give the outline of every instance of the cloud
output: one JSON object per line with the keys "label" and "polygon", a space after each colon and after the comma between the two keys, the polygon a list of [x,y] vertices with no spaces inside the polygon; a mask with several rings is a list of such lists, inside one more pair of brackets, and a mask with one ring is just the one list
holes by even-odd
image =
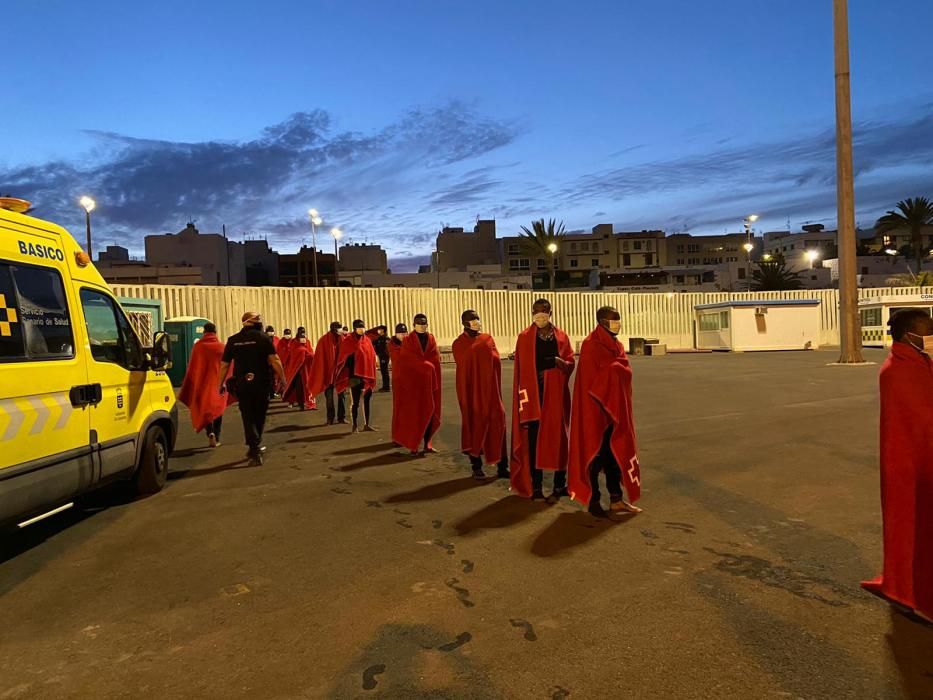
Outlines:
{"label": "cloud", "polygon": [[484,116],[471,106],[457,101],[439,107],[413,109],[396,122],[370,134],[334,131],[330,115],[322,110],[298,113],[265,129],[254,139],[236,142],[212,141],[189,143],[139,138],[111,132],[88,132],[97,142],[92,155],[78,162],[58,161],[0,170],[0,191],[9,191],[34,201],[38,216],[64,222],[74,219],[77,197],[91,192],[98,202],[94,224],[106,239],[115,238],[134,249],[141,249],[143,235],[180,229],[189,217],[198,219],[202,230],[219,230],[223,222],[233,231],[259,231],[272,233],[275,240],[305,241],[310,233],[307,221],[300,215],[310,203],[319,206],[329,223],[363,228],[379,221],[374,233],[402,232],[397,227],[421,221],[403,213],[386,215],[385,204],[420,187],[435,185],[445,169],[452,169],[457,183],[432,195],[438,205],[470,202],[497,185],[479,170],[463,178],[456,168],[510,144],[521,134],[517,123]]}

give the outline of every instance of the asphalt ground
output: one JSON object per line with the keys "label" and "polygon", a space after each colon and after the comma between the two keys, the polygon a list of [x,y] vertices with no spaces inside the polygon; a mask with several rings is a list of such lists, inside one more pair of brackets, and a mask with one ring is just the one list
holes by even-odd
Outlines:
{"label": "asphalt ground", "polygon": [[[129,504],[107,496],[94,508],[66,512],[5,539],[0,548],[0,698],[726,698],[933,698],[933,631],[859,589],[859,581],[880,572],[881,536],[877,458],[877,367],[830,367],[832,352],[807,353],[684,355],[633,359],[645,513],[598,522],[572,503],[547,506],[510,496],[505,482],[474,483],[459,448],[459,421],[450,366],[444,371],[444,422],[437,442],[442,454],[412,460],[390,444],[390,397],[377,393],[373,403],[378,434],[349,435],[346,426],[324,427],[323,411],[300,413],[279,404],[270,415],[265,466],[246,468],[237,409],[227,414],[222,448],[208,450],[186,423],[164,492]],[[509,401],[512,363],[505,363],[504,384]]]}

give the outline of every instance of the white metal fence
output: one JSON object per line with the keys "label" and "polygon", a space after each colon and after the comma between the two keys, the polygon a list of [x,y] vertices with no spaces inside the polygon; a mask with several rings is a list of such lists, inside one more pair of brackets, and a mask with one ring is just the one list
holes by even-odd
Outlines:
{"label": "white metal fence", "polygon": [[[239,330],[241,315],[248,310],[261,311],[266,321],[278,330],[305,326],[313,339],[326,331],[331,321],[338,320],[349,326],[354,319],[361,318],[370,326],[386,324],[392,333],[395,323],[406,322],[410,327],[414,313],[427,313],[431,329],[442,346],[450,345],[461,331],[460,313],[467,308],[478,310],[486,330],[495,336],[501,351],[512,351],[517,334],[530,324],[532,303],[538,296],[551,299],[555,323],[579,342],[593,329],[595,309],[605,304],[619,308],[623,324],[620,336],[654,337],[674,348],[694,348],[694,305],[732,300],[817,299],[821,301],[822,345],[838,344],[838,292],[834,290],[810,290],[779,292],[655,294],[576,291],[547,292],[456,289],[225,287],[156,285],[113,285],[116,295],[162,300],[166,319],[181,316],[198,316],[215,321],[222,336]],[[919,288],[860,289],[860,297],[918,294]]]}

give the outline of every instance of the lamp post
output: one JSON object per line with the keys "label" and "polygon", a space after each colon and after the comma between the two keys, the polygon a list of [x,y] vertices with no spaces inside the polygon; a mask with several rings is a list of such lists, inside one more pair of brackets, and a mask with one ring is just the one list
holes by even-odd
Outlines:
{"label": "lamp post", "polygon": [[835,84],[836,123],[837,197],[840,328],[840,340],[841,348],[839,364],[862,363],[860,320],[858,306],[856,263],[856,243],[854,205],[854,179],[852,153],[852,135],[850,73],[847,0],[833,0]]}
{"label": "lamp post", "polygon": [[440,288],[441,284],[441,280],[440,276],[441,272],[440,265],[440,255],[445,252],[436,247],[435,256],[435,265],[437,281],[436,284],[436,288]]}
{"label": "lamp post", "polygon": [[311,208],[308,212],[311,225],[312,235],[313,261],[313,283],[316,288],[319,284],[317,256],[318,251],[316,245],[316,226],[320,226],[323,222],[317,209]]}
{"label": "lamp post", "polygon": [[754,246],[750,241],[743,245],[743,247],[746,252],[747,260],[746,269],[747,291],[750,292],[751,290],[751,254],[754,248]]}
{"label": "lamp post", "polygon": [[343,236],[342,230],[338,227],[333,227],[330,232],[334,239],[335,259],[335,286],[339,288],[339,272],[338,249],[338,242]]}
{"label": "lamp post", "polygon": [[555,286],[555,272],[554,267],[555,257],[558,247],[556,243],[552,242],[546,247],[550,254],[549,276],[550,282],[550,291],[554,292]]}
{"label": "lamp post", "polygon": [[86,216],[87,253],[93,262],[92,243],[90,213],[95,209],[96,205],[95,200],[88,196],[82,196],[78,202],[85,211]]}

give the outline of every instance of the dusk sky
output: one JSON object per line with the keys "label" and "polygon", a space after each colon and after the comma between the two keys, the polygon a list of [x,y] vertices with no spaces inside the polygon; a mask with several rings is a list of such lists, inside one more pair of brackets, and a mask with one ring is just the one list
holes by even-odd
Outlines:
{"label": "dusk sky", "polygon": [[[572,231],[608,221],[621,230],[652,228],[701,234],[740,230],[745,214],[760,213],[760,230],[797,228],[807,220],[835,226],[834,104],[831,0],[486,1],[454,2],[445,0],[256,2],[7,0],[4,4],[4,76],[0,99],[0,192],[33,199],[37,215],[82,232],[81,194],[96,197],[96,245],[123,244],[139,255],[144,235],[179,230],[192,218],[203,232],[264,235],[282,253],[310,241],[306,210],[314,205],[353,242],[378,242],[388,250],[394,271],[411,269],[427,259],[442,224],[471,228],[477,216],[497,219],[499,235],[513,235],[534,218],[558,218]],[[850,0],[857,220],[865,228],[900,198],[933,194],[933,4],[927,0]]]}

